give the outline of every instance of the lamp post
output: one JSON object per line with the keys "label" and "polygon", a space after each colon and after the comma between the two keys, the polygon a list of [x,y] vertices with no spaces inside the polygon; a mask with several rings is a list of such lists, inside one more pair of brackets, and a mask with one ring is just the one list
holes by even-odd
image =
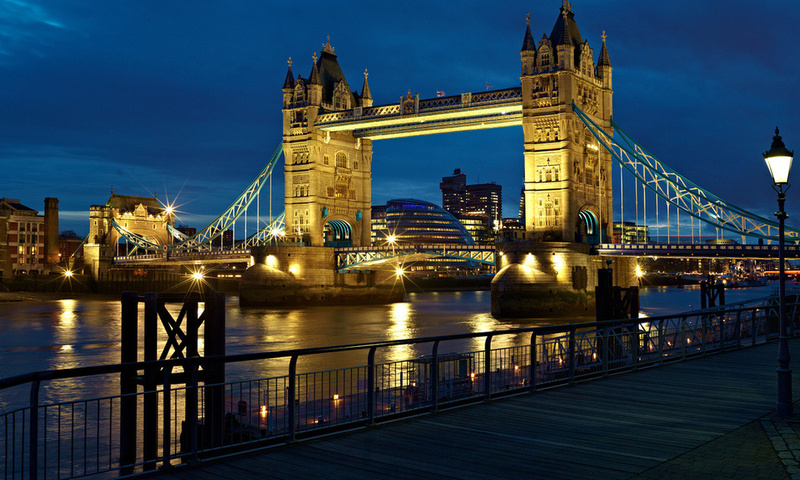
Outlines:
{"label": "lamp post", "polygon": [[779,221],[779,339],[778,366],[776,370],[778,375],[778,389],[777,412],[781,417],[788,417],[792,415],[792,395],[791,374],[786,321],[784,263],[784,222],[788,216],[784,210],[785,198],[785,192],[789,187],[788,178],[793,158],[793,152],[786,149],[776,126],[775,135],[770,150],[764,153],[763,156],[773,180],[773,188],[778,192],[778,204],[779,210],[775,214]]}

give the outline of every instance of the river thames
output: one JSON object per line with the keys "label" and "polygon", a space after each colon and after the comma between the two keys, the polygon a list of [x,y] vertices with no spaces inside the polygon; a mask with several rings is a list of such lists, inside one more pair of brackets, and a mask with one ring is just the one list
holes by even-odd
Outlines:
{"label": "river thames", "polygon": [[[338,345],[464,333],[493,331],[513,328],[594,321],[594,317],[575,317],[560,319],[494,319],[490,313],[490,292],[485,291],[409,293],[406,301],[388,305],[366,306],[324,306],[295,309],[239,308],[237,296],[228,296],[226,306],[226,352],[232,354]],[[120,361],[120,300],[80,298],[35,302],[9,302],[0,304],[0,377],[4,378],[29,372],[116,363]],[[645,316],[665,315],[699,308],[700,292],[698,288],[661,287],[640,289],[641,314]],[[365,352],[352,352],[333,359],[320,356],[310,358],[298,366],[307,371],[323,370],[365,363]],[[286,371],[283,362],[275,361],[252,366],[232,366],[228,371],[228,378],[238,379],[284,375]],[[61,384],[58,388],[49,389],[52,401],[65,400],[76,395],[99,395],[113,393],[117,390]],[[414,358],[430,353],[428,345],[392,347],[383,352],[381,360],[389,361]],[[773,286],[726,290],[727,304],[770,295]],[[449,350],[482,349],[482,339],[478,339],[447,346]],[[0,413],[21,400],[0,392]],[[529,341],[529,336],[499,339],[495,346],[522,344]]]}

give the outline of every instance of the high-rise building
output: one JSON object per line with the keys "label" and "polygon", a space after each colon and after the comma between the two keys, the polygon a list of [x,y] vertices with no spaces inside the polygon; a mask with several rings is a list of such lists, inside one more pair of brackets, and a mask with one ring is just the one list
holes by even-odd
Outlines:
{"label": "high-rise building", "polygon": [[455,169],[452,176],[443,177],[440,186],[442,193],[442,207],[452,214],[457,216],[465,212],[467,204],[467,194],[466,175],[462,173],[460,169]]}
{"label": "high-rise building", "polygon": [[490,183],[467,185],[467,205],[466,212],[472,214],[482,214],[486,219],[488,229],[493,232],[499,231],[502,227],[502,187],[493,182]]}
{"label": "high-rise building", "polygon": [[[442,207],[457,218],[465,220],[474,228],[476,218],[481,218],[485,225],[480,230],[487,232],[496,232],[501,228],[502,220],[502,187],[493,182],[481,184],[467,185],[466,176],[460,169],[455,169],[452,176],[443,177],[440,186],[442,193]],[[481,241],[477,237],[475,241]]]}

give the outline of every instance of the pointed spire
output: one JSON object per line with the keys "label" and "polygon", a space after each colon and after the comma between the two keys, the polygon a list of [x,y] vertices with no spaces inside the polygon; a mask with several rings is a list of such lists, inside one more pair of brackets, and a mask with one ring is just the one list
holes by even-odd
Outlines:
{"label": "pointed spire", "polygon": [[292,65],[292,61],[290,56],[287,62],[288,64],[288,69],[283,87],[285,89],[290,89],[294,88],[295,83],[294,82],[294,78],[291,67]]}
{"label": "pointed spire", "polygon": [[313,59],[312,70],[309,76],[309,84],[316,85],[322,85],[320,77],[317,66],[317,56],[315,51],[311,59]]}
{"label": "pointed spire", "polygon": [[328,35],[327,38],[327,43],[323,45],[322,52],[325,53],[335,54],[335,49],[331,46],[330,41],[330,35]]}
{"label": "pointed spire", "polygon": [[361,96],[362,100],[367,99],[371,100],[372,99],[370,89],[369,89],[367,77],[368,77],[368,73],[367,69],[365,69],[364,74],[364,82],[363,84]]}
{"label": "pointed spire", "polygon": [[598,66],[611,66],[609,56],[606,45],[606,39],[607,37],[604,29],[602,36],[602,45],[598,62]]}
{"label": "pointed spire", "polygon": [[527,25],[522,47],[520,51],[535,51],[536,49],[534,41],[532,35],[530,27],[530,13],[526,17],[526,21]]}

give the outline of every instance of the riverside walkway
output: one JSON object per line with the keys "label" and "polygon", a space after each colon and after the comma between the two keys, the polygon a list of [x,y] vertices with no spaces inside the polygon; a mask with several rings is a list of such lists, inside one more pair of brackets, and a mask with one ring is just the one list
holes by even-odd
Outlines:
{"label": "riverside walkway", "polygon": [[[372,479],[379,478],[496,479],[500,478],[549,479],[589,478],[594,479],[663,479],[688,478],[717,479],[800,479],[800,405],[795,404],[796,421],[775,416],[777,344],[772,343],[576,384],[471,405],[312,440],[297,442],[249,454],[157,473],[153,477],[166,480],[322,478]],[[800,360],[800,338],[789,341],[792,358]],[[794,374],[794,399],[800,398],[800,375]]]}

